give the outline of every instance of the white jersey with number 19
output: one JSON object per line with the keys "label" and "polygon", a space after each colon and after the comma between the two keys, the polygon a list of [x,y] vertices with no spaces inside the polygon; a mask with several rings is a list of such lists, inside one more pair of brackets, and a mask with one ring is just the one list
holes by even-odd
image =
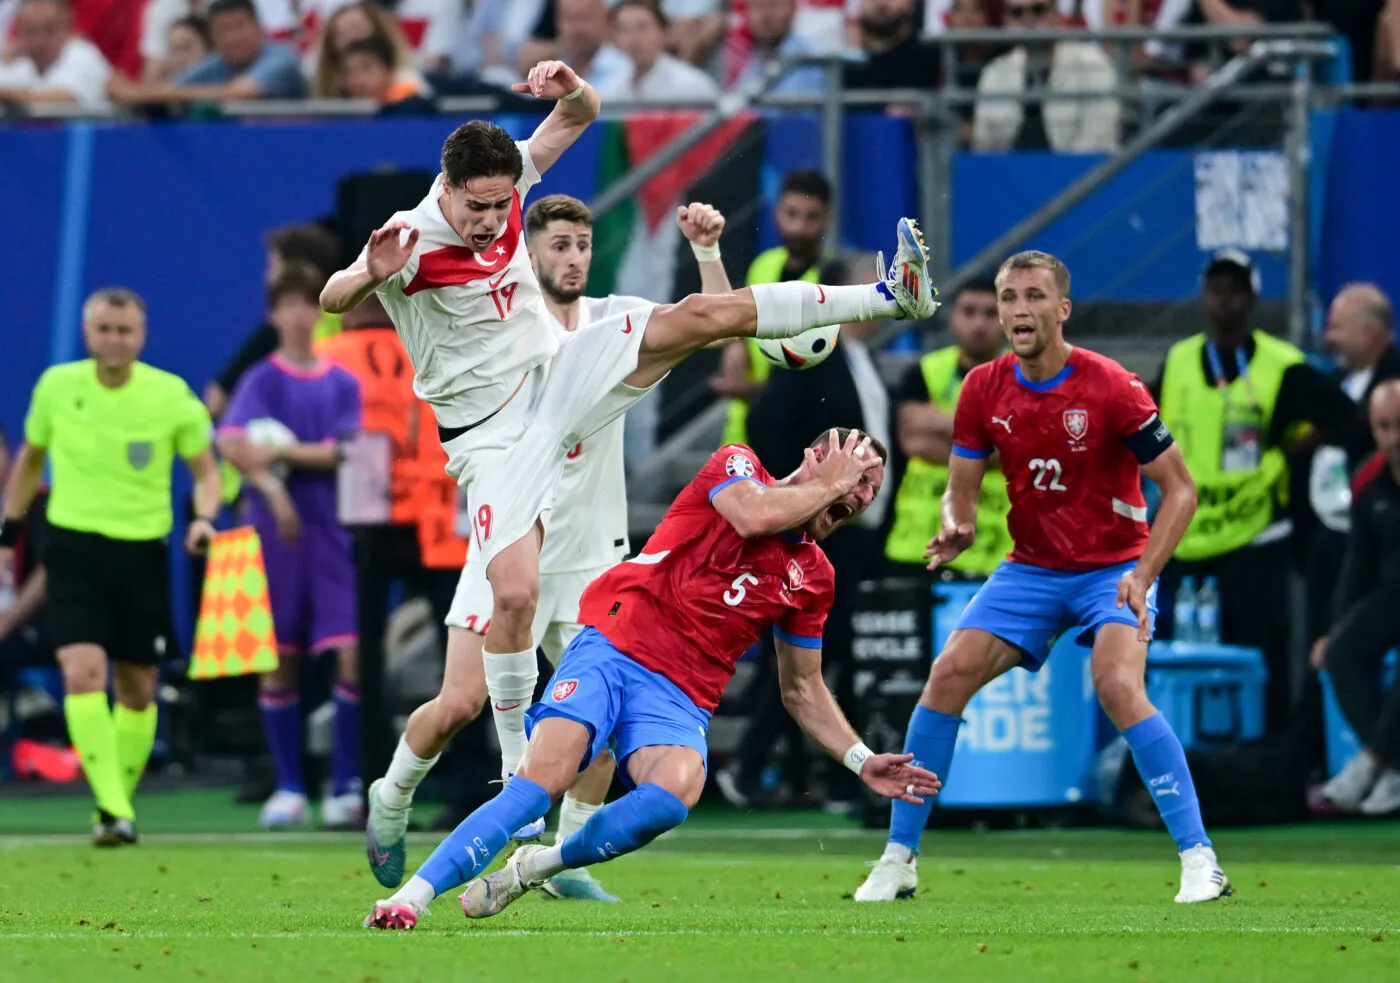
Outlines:
{"label": "white jersey with number 19", "polygon": [[505,404],[528,371],[550,360],[559,348],[558,333],[544,303],[527,253],[522,216],[523,198],[540,179],[526,141],[519,141],[524,170],[513,191],[513,203],[504,229],[493,245],[479,254],[468,247],[447,221],[439,203],[444,181],[440,173],[426,196],[414,210],[396,213],[389,221],[402,221],[421,233],[408,263],[376,290],[399,333],[415,370],[414,392],[432,406],[439,425],[450,428],[467,426],[488,417]]}

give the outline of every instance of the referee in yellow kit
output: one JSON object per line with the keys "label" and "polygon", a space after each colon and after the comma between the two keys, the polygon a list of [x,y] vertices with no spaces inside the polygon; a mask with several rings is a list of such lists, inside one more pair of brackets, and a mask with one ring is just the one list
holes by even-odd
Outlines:
{"label": "referee in yellow kit", "polygon": [[[137,294],[121,287],[92,293],[83,307],[83,332],[91,358],[48,368],[35,387],[25,423],[25,436],[5,492],[0,541],[0,564],[6,563],[48,459],[52,466],[46,562],[51,630],[65,682],[64,707],[68,730],[97,803],[93,843],[107,846],[136,843],[132,798],[154,743],[158,715],[154,702],[159,664],[167,652],[173,625],[167,539],[172,529],[171,474],[174,457],[184,458],[194,476],[196,516],[185,534],[185,548],[198,552],[214,533],[213,521],[221,504],[220,476],[211,452],[211,422],[207,410],[181,378],[136,361],[146,338],[145,304]],[[114,662],[115,708],[108,702],[108,658]]]}

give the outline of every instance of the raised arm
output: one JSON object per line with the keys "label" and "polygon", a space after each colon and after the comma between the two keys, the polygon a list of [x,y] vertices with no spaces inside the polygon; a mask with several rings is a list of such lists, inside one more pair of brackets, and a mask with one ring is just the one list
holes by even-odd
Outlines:
{"label": "raised arm", "polygon": [[556,100],[555,106],[528,141],[531,159],[537,172],[543,175],[578,138],[601,111],[601,99],[595,90],[562,61],[550,60],[541,62],[531,69],[525,82],[512,85],[514,91],[532,94],[535,98]]}
{"label": "raised arm", "polygon": [[912,764],[913,754],[875,754],[865,746],[847,720],[826,685],[821,672],[821,650],[794,644],[778,636],[776,643],[781,696],[785,707],[799,727],[833,758],[842,761],[874,791],[886,797],[921,805],[921,796],[937,794],[941,784],[936,775]]}
{"label": "raised arm", "polygon": [[[725,218],[717,209],[707,204],[694,202],[688,205],[679,206],[677,212],[677,222],[684,235],[690,241],[692,251],[697,261],[701,284],[701,293],[714,294],[731,292],[732,287],[721,257],[719,243],[725,224]],[[727,343],[728,339],[719,344]]]}
{"label": "raised arm", "polygon": [[844,445],[838,445],[834,431],[830,443],[820,456],[812,447],[804,452],[804,466],[810,474],[810,480],[789,484],[765,485],[755,480],[736,480],[717,489],[711,496],[711,505],[745,538],[771,535],[800,526],[851,492],[869,469],[881,463],[879,456],[870,450],[869,438],[856,432],[850,433]]}
{"label": "raised arm", "polygon": [[372,233],[362,254],[351,266],[332,275],[321,292],[320,302],[323,309],[331,313],[345,313],[355,308],[380,286],[404,268],[410,259],[419,236],[418,230],[401,221],[392,221]]}

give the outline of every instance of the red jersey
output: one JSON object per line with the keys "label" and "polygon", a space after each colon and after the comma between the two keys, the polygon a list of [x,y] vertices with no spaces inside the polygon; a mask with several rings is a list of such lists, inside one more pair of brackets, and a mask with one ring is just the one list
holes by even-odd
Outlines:
{"label": "red jersey", "polygon": [[1014,545],[1010,561],[1056,570],[1083,571],[1138,559],[1148,538],[1147,510],[1141,488],[1139,460],[1127,442],[1158,418],[1156,404],[1140,379],[1106,356],[1075,347],[1061,373],[1041,383],[1024,379],[1015,353],[1006,354],[967,373],[955,411],[953,454],[966,457],[984,457],[998,451],[1011,503],[1008,526]]}
{"label": "red jersey", "polygon": [[796,532],[744,539],[710,503],[719,491],[737,482],[751,480],[767,485],[774,481],[748,447],[730,444],[716,452],[676,499],[639,555],[610,569],[587,587],[580,602],[580,622],[598,629],[616,648],[650,670],[668,678],[705,710],[714,711],[741,655],[770,627],[780,640],[805,648],[820,648],[822,631],[833,598],[834,570],[815,540]]}

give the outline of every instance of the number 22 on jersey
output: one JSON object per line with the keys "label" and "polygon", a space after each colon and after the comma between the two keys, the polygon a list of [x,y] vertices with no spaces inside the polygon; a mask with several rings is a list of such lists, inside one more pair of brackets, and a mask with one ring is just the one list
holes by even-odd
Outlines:
{"label": "number 22 on jersey", "polygon": [[1060,481],[1062,474],[1061,464],[1058,459],[1033,458],[1029,463],[1030,469],[1034,472],[1033,485],[1037,490],[1062,492],[1069,489]]}

